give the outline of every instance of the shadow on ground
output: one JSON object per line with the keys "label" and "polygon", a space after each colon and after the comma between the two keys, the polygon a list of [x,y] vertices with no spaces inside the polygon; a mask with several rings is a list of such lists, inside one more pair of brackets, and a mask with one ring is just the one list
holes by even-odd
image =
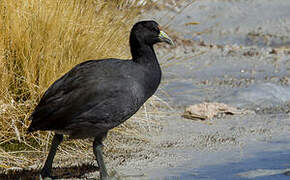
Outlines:
{"label": "shadow on ground", "polygon": [[[98,169],[99,168],[91,164],[82,164],[84,165],[79,165],[68,167],[57,167],[52,169],[52,176],[57,179],[59,178],[63,179],[80,178],[85,174],[97,171]],[[38,169],[32,169],[30,170],[12,170],[4,174],[5,173],[0,174],[0,179],[2,180],[19,179],[23,180],[40,179],[39,176],[40,170]]]}

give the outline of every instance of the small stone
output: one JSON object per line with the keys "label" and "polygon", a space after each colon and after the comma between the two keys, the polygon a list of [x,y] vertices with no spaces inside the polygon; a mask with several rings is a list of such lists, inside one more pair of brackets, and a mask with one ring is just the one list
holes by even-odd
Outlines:
{"label": "small stone", "polygon": [[273,49],[268,53],[271,54],[276,54],[277,56],[278,52],[276,49]]}

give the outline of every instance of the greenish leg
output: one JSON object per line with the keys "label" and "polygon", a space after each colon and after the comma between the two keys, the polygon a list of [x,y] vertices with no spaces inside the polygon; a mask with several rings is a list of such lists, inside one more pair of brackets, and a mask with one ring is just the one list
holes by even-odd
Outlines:
{"label": "greenish leg", "polygon": [[99,138],[95,138],[93,144],[93,150],[94,154],[96,157],[96,158],[99,168],[101,180],[107,179],[109,176],[107,172],[105,164],[103,158],[102,149],[103,145],[100,139]]}
{"label": "greenish leg", "polygon": [[62,141],[63,139],[63,135],[59,134],[55,134],[52,141],[50,149],[50,151],[45,162],[44,166],[41,171],[41,176],[42,178],[51,177],[51,172],[53,160],[56,153],[56,151],[59,145]]}

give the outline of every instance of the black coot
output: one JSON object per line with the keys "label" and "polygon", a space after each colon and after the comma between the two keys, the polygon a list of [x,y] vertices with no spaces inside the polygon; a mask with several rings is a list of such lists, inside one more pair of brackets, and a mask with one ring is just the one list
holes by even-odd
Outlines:
{"label": "black coot", "polygon": [[130,39],[130,44],[132,60],[109,59],[95,60],[90,60],[77,65],[50,86],[43,96],[29,119],[33,121],[27,131],[30,132],[41,130],[49,130],[55,132],[47,159],[41,173],[42,178],[50,176],[53,161],[58,145],[63,141],[63,134],[69,135],[72,138],[83,138],[94,137],[93,150],[99,166],[101,179],[104,179],[108,177],[102,154],[102,142],[109,130],[119,125],[136,113],[148,98],[152,96],[159,86],[161,77],[161,70],[153,48],[154,43],[163,42],[173,44],[173,42],[164,32],[159,30],[159,25],[153,21],[142,21],[135,24],[131,30]]}

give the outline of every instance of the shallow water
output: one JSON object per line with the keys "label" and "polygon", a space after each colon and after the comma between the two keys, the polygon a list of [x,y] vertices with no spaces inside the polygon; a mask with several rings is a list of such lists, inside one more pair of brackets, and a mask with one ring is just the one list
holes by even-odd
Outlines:
{"label": "shallow water", "polygon": [[[274,151],[272,152],[262,152],[256,153],[253,157],[241,160],[241,161],[210,166],[206,166],[198,169],[194,169],[192,174],[186,172],[178,177],[182,179],[208,180],[220,179],[227,180],[243,180],[247,179],[260,180],[264,179],[271,180],[285,180],[290,178],[286,173],[289,173],[290,169],[290,151]],[[171,176],[165,179],[171,179]]]}
{"label": "shallow water", "polygon": [[[251,142],[243,149],[237,149],[231,152],[227,151],[215,152],[205,152],[207,155],[207,165],[202,165],[201,167],[192,169],[188,168],[183,172],[179,172],[178,176],[171,176],[165,178],[167,179],[173,179],[177,177],[181,179],[211,180],[217,179],[220,180],[243,180],[250,179],[259,180],[266,179],[272,180],[276,179],[283,180],[289,179],[290,165],[290,139],[285,140],[280,136],[274,140],[270,140],[257,142]],[[195,162],[202,161],[202,156],[200,157],[195,157],[179,167],[195,167]],[[198,153],[195,154],[198,156]]]}

